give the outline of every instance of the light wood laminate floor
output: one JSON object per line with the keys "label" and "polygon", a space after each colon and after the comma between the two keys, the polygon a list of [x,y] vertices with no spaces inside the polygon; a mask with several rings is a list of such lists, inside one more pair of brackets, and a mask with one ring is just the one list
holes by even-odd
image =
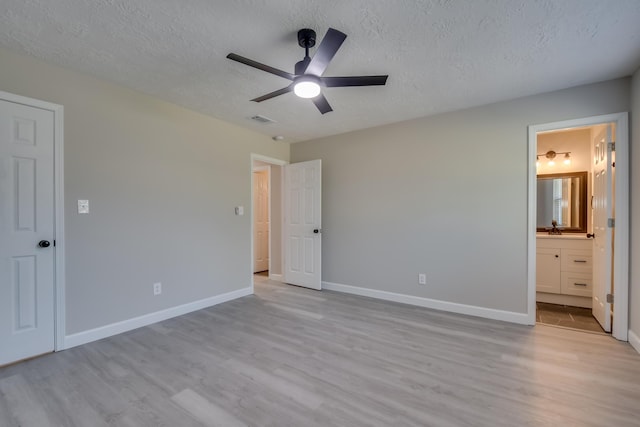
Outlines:
{"label": "light wood laminate floor", "polygon": [[302,426],[640,426],[640,356],[631,347],[608,336],[576,332],[542,325],[528,327],[440,312],[327,291],[319,292],[262,280],[256,284],[256,294],[104,340],[0,369],[0,426],[42,427],[49,426]]}

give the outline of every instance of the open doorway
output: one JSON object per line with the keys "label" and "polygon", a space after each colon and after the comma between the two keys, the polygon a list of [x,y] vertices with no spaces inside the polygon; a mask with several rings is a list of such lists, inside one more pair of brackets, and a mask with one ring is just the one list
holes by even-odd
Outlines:
{"label": "open doorway", "polygon": [[[594,257],[595,236],[601,234],[594,232],[593,216],[596,211],[593,201],[594,197],[594,139],[600,143],[607,126],[612,124],[595,125],[539,132],[537,136],[537,150],[536,171],[537,175],[536,226],[536,322],[549,325],[600,333],[610,332],[610,320],[605,321],[603,312],[599,321],[594,315],[594,293],[596,256]],[[606,293],[612,293],[610,280]]]}
{"label": "open doorway", "polygon": [[[251,193],[252,215],[260,201],[255,203],[254,172],[261,172],[267,166],[269,179],[268,186],[268,217],[268,279],[317,290],[322,290],[321,266],[322,218],[321,204],[322,196],[322,177],[321,160],[319,159],[290,164],[284,161],[251,153]],[[263,267],[255,268],[256,251],[255,247],[259,240],[256,236],[256,230],[261,227],[255,224],[252,217],[251,226],[252,288],[255,284],[254,271],[260,271]]]}
{"label": "open doorway", "polygon": [[252,195],[252,207],[251,211],[252,233],[252,274],[255,279],[251,282],[255,284],[256,279],[282,281],[282,167],[288,162],[255,154],[251,154]]}
{"label": "open doorway", "polygon": [[618,339],[627,340],[628,318],[627,301],[628,297],[628,134],[627,113],[621,113],[529,127],[529,158],[531,167],[529,177],[529,314],[531,323],[538,322],[584,330],[610,332]]}

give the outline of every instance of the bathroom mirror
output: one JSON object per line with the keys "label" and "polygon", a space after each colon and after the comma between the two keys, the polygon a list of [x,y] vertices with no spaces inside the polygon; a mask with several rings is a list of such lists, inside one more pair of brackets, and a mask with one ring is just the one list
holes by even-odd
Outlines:
{"label": "bathroom mirror", "polygon": [[537,175],[537,231],[545,232],[551,229],[553,220],[557,221],[557,227],[564,233],[587,233],[587,172],[575,172],[573,173],[566,173]]}

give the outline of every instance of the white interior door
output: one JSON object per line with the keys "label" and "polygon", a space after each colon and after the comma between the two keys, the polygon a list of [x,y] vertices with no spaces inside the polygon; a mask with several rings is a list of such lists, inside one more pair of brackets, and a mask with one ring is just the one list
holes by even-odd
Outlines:
{"label": "white interior door", "polygon": [[607,294],[611,293],[612,275],[612,246],[613,230],[608,223],[609,218],[613,218],[612,205],[612,166],[610,149],[608,144],[612,139],[612,126],[608,125],[594,137],[593,143],[593,189],[594,193],[593,204],[593,229],[594,233],[593,260],[593,300],[592,311],[594,316],[606,332],[611,332],[611,305],[607,301]]}
{"label": "white interior door", "polygon": [[314,160],[284,166],[284,249],[285,253],[284,262],[284,282],[319,290],[321,289],[321,160]]}
{"label": "white interior door", "polygon": [[260,171],[254,171],[253,175],[254,179],[254,204],[253,208],[254,216],[254,273],[265,271],[269,269],[269,185],[269,174],[268,170],[262,170]]}
{"label": "white interior door", "polygon": [[54,185],[53,175],[54,155],[54,112],[1,100],[0,101],[0,365],[53,351],[54,347]]}

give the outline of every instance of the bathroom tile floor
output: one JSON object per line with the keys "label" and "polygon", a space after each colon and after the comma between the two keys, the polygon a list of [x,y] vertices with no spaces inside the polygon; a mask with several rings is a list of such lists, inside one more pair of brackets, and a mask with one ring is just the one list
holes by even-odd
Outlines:
{"label": "bathroom tile floor", "polygon": [[536,321],[539,323],[593,332],[605,333],[591,313],[591,309],[587,308],[575,307],[562,305],[537,302]]}

